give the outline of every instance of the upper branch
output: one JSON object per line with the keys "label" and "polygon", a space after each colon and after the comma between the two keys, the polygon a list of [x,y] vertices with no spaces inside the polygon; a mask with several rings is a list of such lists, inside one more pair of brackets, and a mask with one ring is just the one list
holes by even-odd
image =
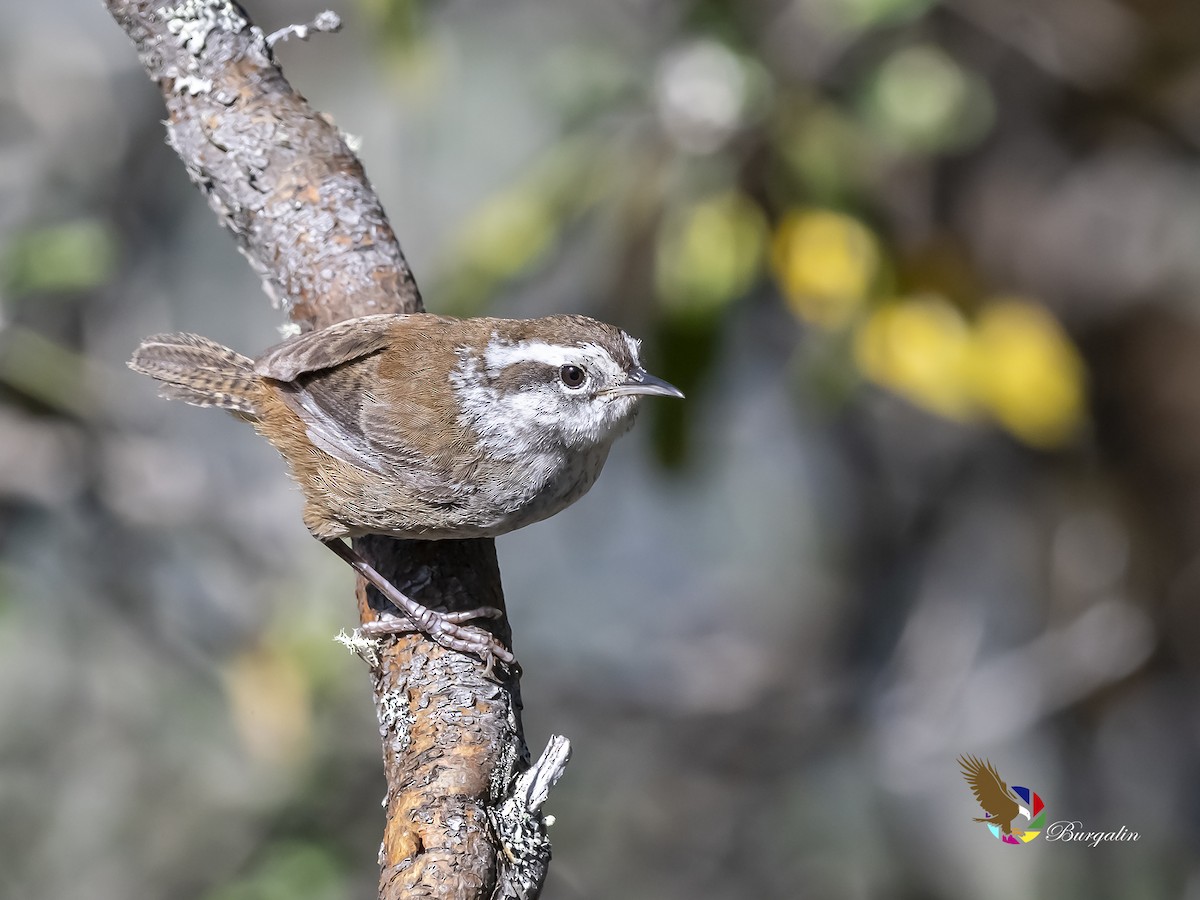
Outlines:
{"label": "upper branch", "polygon": [[224,0],[185,0],[174,5],[143,0],[105,0],[110,12],[136,43],[141,62],[162,90],[168,111],[167,138],[223,223],[233,232],[244,255],[260,275],[267,294],[304,328],[322,327],[347,317],[382,312],[413,312],[422,309],[421,297],[391,226],[358,161],[334,125],[291,88],[275,62],[263,32],[235,4]]}

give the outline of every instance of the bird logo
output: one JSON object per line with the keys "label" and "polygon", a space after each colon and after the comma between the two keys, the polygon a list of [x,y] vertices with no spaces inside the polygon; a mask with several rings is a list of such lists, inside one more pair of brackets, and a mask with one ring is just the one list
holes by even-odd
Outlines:
{"label": "bird logo", "polygon": [[[958,759],[964,778],[986,816],[972,820],[985,824],[993,836],[1005,843],[1014,844],[1028,843],[1040,834],[1046,818],[1045,806],[1039,795],[1028,787],[1016,786],[1010,788],[990,761],[964,755]],[[1026,821],[1026,828],[1014,828],[1013,821],[1022,815]]]}

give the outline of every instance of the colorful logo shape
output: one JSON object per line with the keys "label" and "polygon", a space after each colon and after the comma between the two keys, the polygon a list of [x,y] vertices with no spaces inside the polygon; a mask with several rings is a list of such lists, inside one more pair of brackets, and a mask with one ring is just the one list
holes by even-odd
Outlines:
{"label": "colorful logo shape", "polygon": [[[984,813],[984,817],[972,820],[985,824],[993,836],[1008,844],[1028,843],[1037,837],[1044,827],[1047,815],[1044,803],[1038,794],[1028,787],[1016,786],[1009,788],[990,761],[964,755],[958,759],[963,775]],[[1022,815],[1027,823],[1025,828],[1013,827],[1013,821]]]}

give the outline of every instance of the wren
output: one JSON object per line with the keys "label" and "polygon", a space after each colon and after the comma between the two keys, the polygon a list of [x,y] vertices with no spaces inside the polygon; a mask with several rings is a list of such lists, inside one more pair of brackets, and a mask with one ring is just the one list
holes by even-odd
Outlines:
{"label": "wren", "polygon": [[173,334],[148,337],[135,352],[129,367],[161,382],[160,395],[197,405],[219,407],[249,421],[283,456],[304,495],[304,522],[310,532],[352,566],[410,620],[384,619],[364,627],[371,634],[418,629],[447,648],[513,663],[513,654],[484,629],[464,623],[501,614],[491,607],[452,613],[434,611],[404,595],[342,539],[370,533],[424,540],[494,537],[547,518],[584,496],[598,477],[614,440],[631,428],[641,396],[684,397],[678,389],[642,369],[638,342],[619,329],[584,316],[553,316],[535,319],[459,318],[420,314],[362,316],[288,339],[253,360],[196,334]]}

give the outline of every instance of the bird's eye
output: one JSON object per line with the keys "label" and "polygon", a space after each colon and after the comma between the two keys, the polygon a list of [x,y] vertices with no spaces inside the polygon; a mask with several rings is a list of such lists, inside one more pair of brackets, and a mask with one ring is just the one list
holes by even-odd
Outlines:
{"label": "bird's eye", "polygon": [[569,388],[578,388],[582,386],[586,379],[586,373],[581,367],[569,364],[561,366],[560,373],[560,377],[564,385]]}

